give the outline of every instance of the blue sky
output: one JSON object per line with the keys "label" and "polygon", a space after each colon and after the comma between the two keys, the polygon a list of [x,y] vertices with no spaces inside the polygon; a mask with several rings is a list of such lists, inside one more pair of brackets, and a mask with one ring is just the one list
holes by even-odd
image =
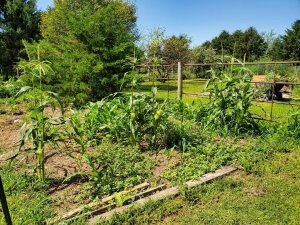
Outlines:
{"label": "blue sky", "polygon": [[[167,35],[173,35],[186,34],[192,38],[193,45],[197,45],[218,35],[222,30],[226,30],[232,32],[238,29],[246,30],[249,26],[254,26],[260,32],[269,32],[272,30],[277,34],[284,34],[285,30],[290,27],[295,20],[300,19],[300,0],[219,0],[136,0],[138,20],[137,22],[139,30],[143,34],[149,33],[153,28],[160,27],[165,28]],[[45,10],[49,6],[53,6],[53,0],[37,0],[39,9]]]}

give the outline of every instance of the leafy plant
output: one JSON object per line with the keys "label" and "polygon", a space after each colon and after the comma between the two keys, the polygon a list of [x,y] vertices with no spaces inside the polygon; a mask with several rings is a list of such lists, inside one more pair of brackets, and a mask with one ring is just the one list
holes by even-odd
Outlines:
{"label": "leafy plant", "polygon": [[119,191],[123,191],[125,189],[133,186],[145,180],[150,177],[153,164],[152,160],[145,154],[136,148],[125,147],[107,142],[106,142],[98,146],[97,150],[93,153],[85,154],[84,157],[85,162],[88,164],[91,170],[88,172],[83,172],[83,174],[88,175],[95,189],[95,194],[99,197],[112,194]]}
{"label": "leafy plant", "polygon": [[165,135],[167,124],[171,123],[167,110],[170,104],[168,99],[161,103],[156,100],[157,89],[154,88],[151,96],[138,93],[133,93],[129,96],[118,96],[114,95],[112,100],[108,97],[97,103],[90,103],[84,116],[85,120],[84,125],[90,140],[93,139],[98,140],[108,138],[121,144],[131,144],[132,146],[146,144],[153,147],[161,144],[164,139],[158,137]]}
{"label": "leafy plant", "polygon": [[[55,137],[58,137],[58,132],[53,128],[64,121],[60,118],[48,117],[45,112],[45,109],[49,106],[55,111],[55,106],[54,101],[58,102],[62,115],[64,114],[64,110],[63,105],[59,97],[56,93],[49,91],[44,91],[42,83],[43,78],[51,69],[49,61],[40,61],[40,51],[38,46],[35,58],[33,58],[28,54],[29,61],[23,61],[18,65],[22,70],[24,74],[29,74],[32,78],[32,86],[26,86],[22,87],[15,97],[17,98],[29,90],[33,90],[35,92],[34,99],[35,108],[30,112],[30,123],[25,122],[21,129],[21,138],[20,142],[19,153],[25,145],[25,143],[31,139],[32,147],[31,147],[25,151],[34,150],[37,160],[37,167],[38,175],[40,180],[45,181],[45,164],[46,160],[45,153],[45,145],[52,142],[55,142]],[[35,86],[35,79],[39,80],[38,86]],[[26,43],[25,48],[26,50]]]}
{"label": "leafy plant", "polygon": [[206,108],[206,117],[201,119],[206,120],[206,126],[208,125],[216,127],[223,127],[227,130],[231,130],[237,133],[244,132],[256,128],[256,124],[249,109],[251,107],[254,94],[254,90],[251,89],[250,82],[252,78],[252,72],[246,68],[244,64],[236,59],[232,58],[231,62],[233,63],[236,61],[242,65],[239,67],[231,65],[230,68],[217,73],[212,69],[212,78],[206,83],[205,88],[210,87],[210,104]]}
{"label": "leafy plant", "polygon": [[300,112],[296,110],[295,110],[291,112],[289,117],[288,122],[287,128],[291,136],[295,137],[296,138],[300,138]]}

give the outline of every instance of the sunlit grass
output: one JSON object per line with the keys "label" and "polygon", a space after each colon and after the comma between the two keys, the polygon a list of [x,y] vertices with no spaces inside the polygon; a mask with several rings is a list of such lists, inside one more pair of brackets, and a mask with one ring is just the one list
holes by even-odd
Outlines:
{"label": "sunlit grass", "polygon": [[[135,91],[141,92],[147,94],[151,94],[152,87],[156,87],[158,90],[157,99],[163,100],[167,98],[175,100],[177,99],[177,80],[169,80],[171,81],[161,82],[157,81],[153,82],[149,81],[141,83]],[[204,86],[205,82],[201,81],[197,81],[183,80],[183,101],[188,104],[199,105],[206,104],[210,102],[208,96],[203,96],[204,90]],[[273,105],[272,114],[272,119],[274,120],[285,121],[290,113],[293,111],[300,110],[300,107],[291,105],[283,104],[276,104],[276,101]],[[255,116],[266,119],[271,119],[271,112],[272,104],[269,102],[253,102],[253,105],[250,110]],[[297,96],[300,97],[300,86],[295,86],[293,92],[292,97],[296,98]],[[300,101],[296,101],[292,101],[292,103],[300,104]],[[124,92],[130,92],[128,90]]]}

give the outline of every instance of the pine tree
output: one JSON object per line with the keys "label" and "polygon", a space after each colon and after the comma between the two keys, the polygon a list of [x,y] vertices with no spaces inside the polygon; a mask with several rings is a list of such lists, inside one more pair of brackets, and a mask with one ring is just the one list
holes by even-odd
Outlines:
{"label": "pine tree", "polygon": [[4,75],[4,80],[8,79],[10,75],[11,76],[15,75],[14,67],[19,57],[22,52],[23,47],[22,40],[25,40],[29,42],[32,42],[40,38],[39,24],[40,20],[40,13],[36,7],[36,0],[1,0],[0,7],[0,49],[1,53],[0,58],[0,73]]}

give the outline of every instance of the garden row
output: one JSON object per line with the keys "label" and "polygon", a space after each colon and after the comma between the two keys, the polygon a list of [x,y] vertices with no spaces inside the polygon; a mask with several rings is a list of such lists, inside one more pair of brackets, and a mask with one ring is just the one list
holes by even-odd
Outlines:
{"label": "garden row", "polygon": [[[255,164],[268,159],[275,153],[289,151],[299,144],[300,130],[300,118],[299,111],[291,113],[287,124],[272,124],[254,119],[250,109],[254,94],[250,85],[251,78],[243,75],[249,71],[242,67],[234,67],[230,70],[215,74],[207,85],[210,89],[210,103],[203,105],[190,105],[183,102],[169,99],[161,100],[157,99],[157,88],[153,88],[150,94],[136,93],[118,93],[110,95],[98,102],[89,104],[79,110],[72,108],[65,109],[57,93],[43,91],[43,86],[36,81],[33,86],[22,87],[13,100],[15,101],[22,96],[32,96],[32,109],[25,118],[21,130],[21,138],[18,151],[12,156],[7,165],[1,168],[13,220],[17,224],[40,223],[54,216],[54,210],[61,213],[62,207],[53,194],[45,195],[56,185],[60,186],[80,182],[77,196],[81,196],[76,204],[83,204],[94,199],[98,199],[127,189],[148,180],[153,185],[165,183],[181,184],[188,180],[197,178],[207,172],[213,171],[224,165],[233,165],[240,166],[248,172],[256,172]],[[34,79],[42,80],[46,73],[48,66],[46,62],[31,63],[24,67],[35,75]],[[63,167],[64,159],[70,160],[67,166],[75,167],[74,171],[68,171],[67,175],[55,177],[53,167]],[[72,208],[72,199],[64,199],[71,205],[65,208]],[[50,105],[55,113],[49,112]]]}

